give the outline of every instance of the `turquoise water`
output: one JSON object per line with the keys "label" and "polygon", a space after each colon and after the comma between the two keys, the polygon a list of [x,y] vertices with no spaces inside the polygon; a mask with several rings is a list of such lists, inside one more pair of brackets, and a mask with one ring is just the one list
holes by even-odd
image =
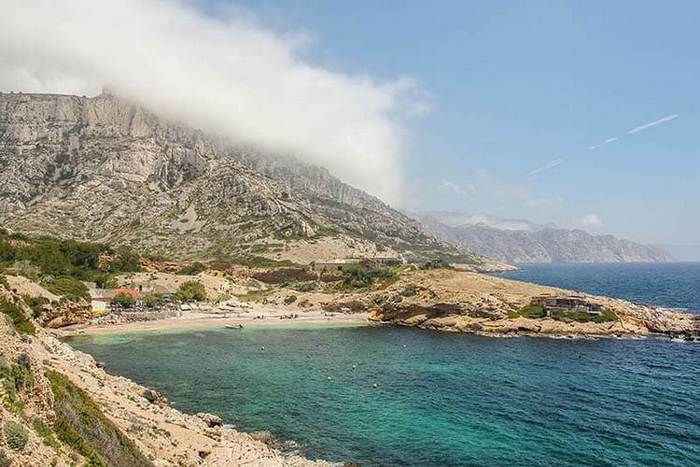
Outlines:
{"label": "turquoise water", "polygon": [[219,330],[78,337],[70,343],[106,362],[108,371],[126,376],[168,394],[174,406],[186,412],[213,411],[242,430],[269,430],[305,455],[336,461],[354,460],[369,465],[700,465],[700,345],[666,340],[557,340],[542,338],[496,338],[389,327],[267,327]]}
{"label": "turquoise water", "polygon": [[637,263],[635,264],[527,264],[519,265],[521,270],[500,274],[498,276],[570,289],[597,294],[622,298],[658,306],[684,309],[700,313],[700,263]]}

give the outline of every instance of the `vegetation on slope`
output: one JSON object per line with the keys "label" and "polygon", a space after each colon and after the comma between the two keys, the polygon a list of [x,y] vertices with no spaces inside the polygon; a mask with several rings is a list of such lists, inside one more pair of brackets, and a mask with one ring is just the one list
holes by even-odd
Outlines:
{"label": "vegetation on slope", "polygon": [[115,249],[103,244],[48,237],[32,237],[17,233],[11,233],[0,226],[0,271],[14,272],[45,284],[49,290],[58,290],[57,294],[64,295],[64,291],[71,299],[85,298],[87,291],[76,285],[80,281],[93,281],[103,288],[113,284],[113,274],[140,271],[140,256],[130,248],[122,247]]}
{"label": "vegetation on slope", "polygon": [[14,303],[6,298],[0,298],[0,313],[7,315],[10,319],[16,331],[21,334],[26,334],[35,335],[36,330],[33,324],[24,314],[18,304]]}
{"label": "vegetation on slope", "polygon": [[50,382],[52,391],[54,395],[54,408],[56,415],[54,429],[59,439],[88,459],[87,465],[93,467],[103,466],[126,467],[151,466],[153,465],[123,433],[104,415],[92,399],[81,389],[76,386],[62,374],[54,371],[47,371],[46,375]]}

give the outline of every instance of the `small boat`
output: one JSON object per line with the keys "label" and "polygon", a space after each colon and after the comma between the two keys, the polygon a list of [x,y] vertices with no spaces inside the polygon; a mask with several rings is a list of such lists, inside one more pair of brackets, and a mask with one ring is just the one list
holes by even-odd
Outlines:
{"label": "small boat", "polygon": [[224,326],[226,327],[224,328],[229,329],[243,329],[243,325],[241,324],[228,324]]}

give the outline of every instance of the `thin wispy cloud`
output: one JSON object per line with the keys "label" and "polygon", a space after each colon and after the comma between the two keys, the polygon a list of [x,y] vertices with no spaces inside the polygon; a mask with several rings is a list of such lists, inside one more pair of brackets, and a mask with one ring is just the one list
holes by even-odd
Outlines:
{"label": "thin wispy cloud", "polygon": [[530,172],[526,174],[526,177],[530,178],[543,172],[547,171],[560,165],[564,163],[564,159],[558,158],[553,160],[552,160]]}
{"label": "thin wispy cloud", "polygon": [[[626,132],[627,135],[634,134],[675,119],[680,116],[677,114],[672,114],[634,128]],[[561,159],[554,159],[546,164],[526,174],[526,177],[530,178],[534,176],[549,170],[562,164],[565,161]],[[619,141],[621,137],[613,136],[598,144],[594,145],[588,146],[587,150],[596,150],[606,145]]]}
{"label": "thin wispy cloud", "polygon": [[672,114],[661,118],[657,120],[647,123],[632,129],[627,132],[627,134],[633,134],[642,131],[666,122],[676,119],[680,115],[676,114]]}
{"label": "thin wispy cloud", "polygon": [[445,179],[441,180],[441,188],[446,191],[449,191],[459,196],[466,196],[472,194],[476,192],[476,188],[471,184],[461,184]]}
{"label": "thin wispy cloud", "polygon": [[611,143],[618,141],[619,137],[610,137],[603,142],[599,144],[591,146],[588,147],[589,150],[594,150]]}

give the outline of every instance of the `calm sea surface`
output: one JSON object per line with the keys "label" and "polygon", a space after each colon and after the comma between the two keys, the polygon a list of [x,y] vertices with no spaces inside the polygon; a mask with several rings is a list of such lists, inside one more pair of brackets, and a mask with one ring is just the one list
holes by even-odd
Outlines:
{"label": "calm sea surface", "polygon": [[[293,325],[249,327],[241,331],[223,329],[78,337],[69,343],[107,363],[107,369],[167,393],[175,407],[187,412],[211,411],[242,430],[268,430],[287,442],[288,449],[334,461],[352,460],[371,465],[700,465],[700,344],[658,340],[558,340],[542,338],[495,338],[390,327],[316,327]],[[655,284],[663,299],[620,272],[608,272],[608,280],[598,284],[599,273],[577,266],[572,271],[584,279],[570,283],[567,271],[557,266],[548,274],[538,266],[516,274],[539,274],[538,282],[637,299],[666,306],[700,309],[697,302],[698,266],[688,266],[689,274],[675,281],[696,288],[681,299],[664,280],[653,281],[643,267],[634,275],[646,284]],[[611,288],[610,278],[619,277],[632,286]]]}
{"label": "calm sea surface", "polygon": [[503,277],[597,294],[627,299],[656,306],[683,309],[700,312],[700,263],[655,263],[648,264],[637,263],[631,264],[530,264],[520,265],[521,270],[495,275]]}

